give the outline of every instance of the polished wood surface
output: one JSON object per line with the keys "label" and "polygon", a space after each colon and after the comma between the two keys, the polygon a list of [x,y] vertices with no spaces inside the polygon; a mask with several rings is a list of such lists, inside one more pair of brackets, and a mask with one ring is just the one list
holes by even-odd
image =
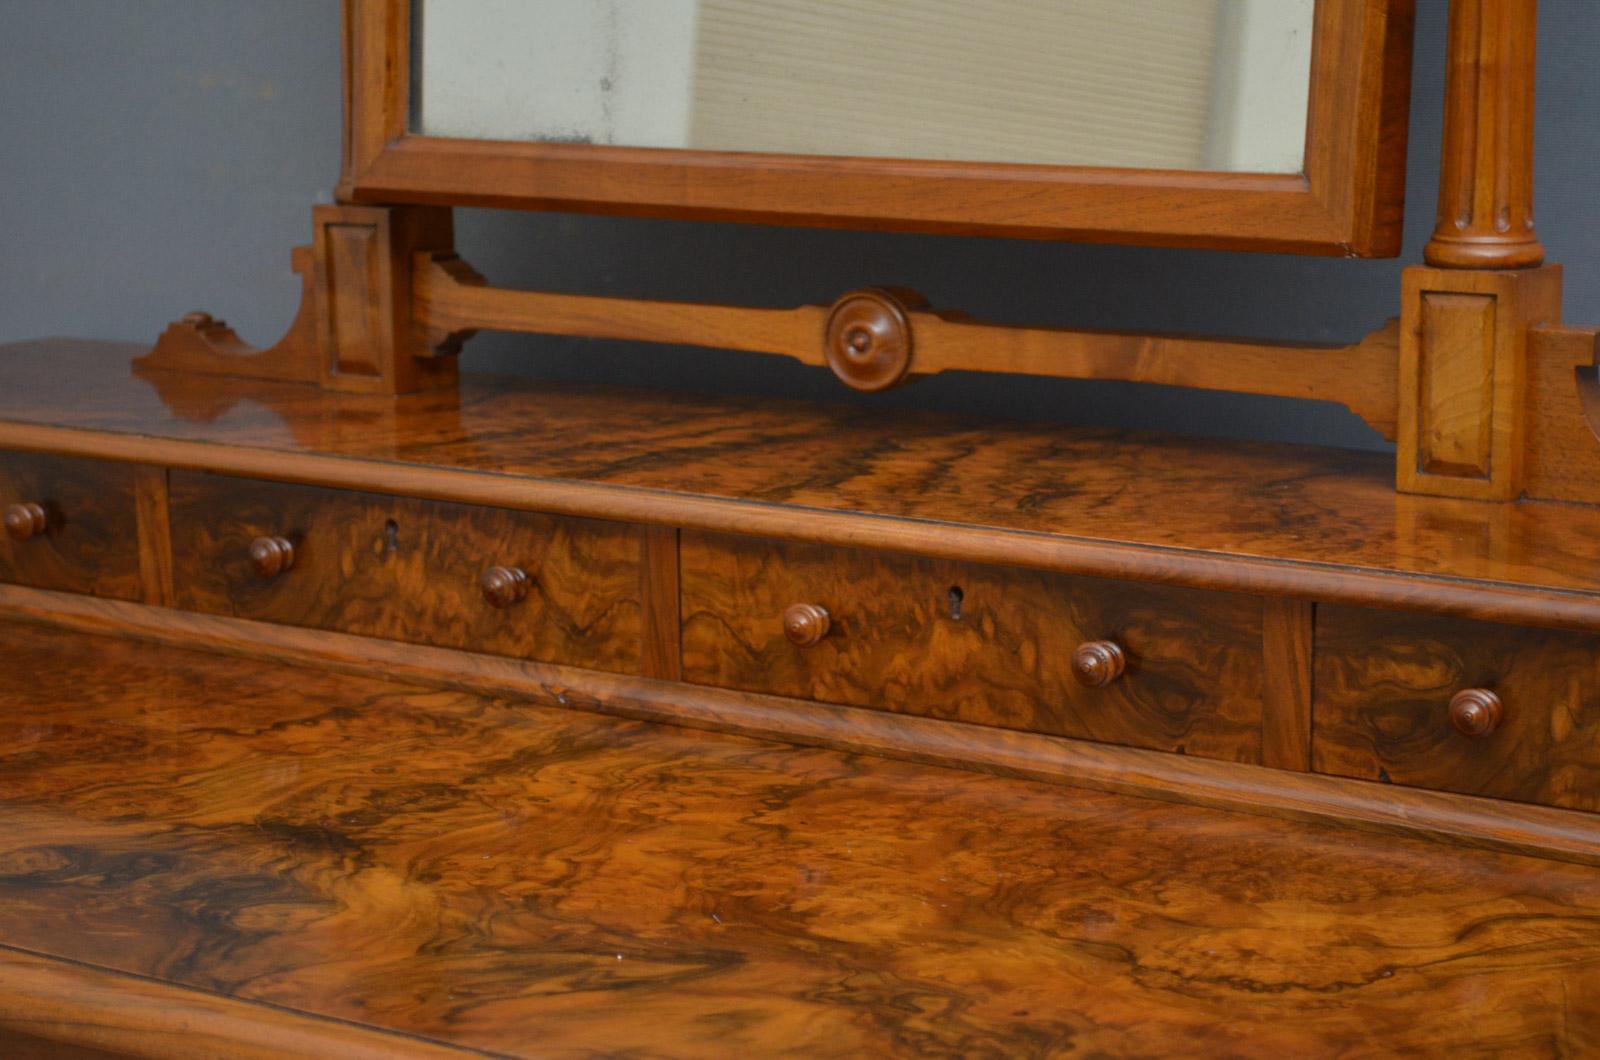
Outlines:
{"label": "polished wood surface", "polygon": [[730,529],[1092,573],[1405,606],[1600,629],[1600,596],[1591,573],[1600,565],[1600,510],[1545,502],[1496,506],[1393,493],[1393,458],[1373,454],[1183,438],[754,399],[697,397],[464,374],[460,393],[421,393],[396,399],[322,393],[309,387],[116,369],[141,351],[136,347],[62,340],[0,347],[0,446],[19,444],[367,488],[668,525]]}
{"label": "polished wood surface", "polygon": [[1461,690],[1452,696],[1448,707],[1451,723],[1463,736],[1482,737],[1491,734],[1498,726],[1503,714],[1503,705],[1498,696],[1490,690],[1474,688]]}
{"label": "polished wood surface", "polygon": [[[1444,269],[1413,266],[1402,273],[1402,311],[1399,370],[1400,406],[1396,485],[1402,491],[1479,499],[1515,500],[1525,492],[1528,449],[1543,422],[1581,418],[1584,409],[1573,387],[1564,393],[1535,392],[1532,403],[1528,391],[1531,328],[1561,322],[1562,270],[1556,266],[1516,270]],[[1600,455],[1600,445],[1591,433],[1585,456]]]}
{"label": "polished wood surface", "polygon": [[1314,765],[1321,772],[1595,811],[1600,809],[1600,644],[1593,636],[1325,606],[1317,610]]}
{"label": "polished wood surface", "polygon": [[137,600],[142,598],[134,484],[136,471],[128,466],[39,453],[0,452],[0,503],[5,505],[6,533],[0,535],[0,582]]}
{"label": "polished wood surface", "polygon": [[210,990],[175,985],[157,978],[107,970],[97,965],[51,958],[0,944],[0,1054],[11,1060],[106,1060],[136,1057],[145,1060],[357,1060],[462,1060],[482,1057],[482,1053],[338,1019],[312,1016],[274,1005],[241,1001]]}
{"label": "polished wood surface", "polygon": [[1100,688],[1121,677],[1126,671],[1126,654],[1118,643],[1112,641],[1090,641],[1080,645],[1073,653],[1071,663],[1073,674],[1086,686]]}
{"label": "polished wood surface", "polygon": [[294,564],[295,552],[293,543],[285,537],[275,536],[258,536],[249,543],[247,554],[251,567],[259,578],[270,579],[291,569]]}
{"label": "polished wood surface", "polygon": [[[414,324],[412,262],[419,253],[446,252],[454,242],[451,211],[424,207],[367,207],[325,203],[312,209],[312,243],[294,249],[291,263],[302,279],[300,309],[286,334],[273,346],[259,349],[243,341],[230,327],[203,310],[189,312],[166,329],[140,363],[170,371],[318,384],[331,390],[389,394],[455,387],[458,365],[454,358],[421,356]],[[456,352],[460,343],[437,351]]]}
{"label": "polished wood surface", "polygon": [[1540,264],[1545,252],[1535,233],[1533,198],[1534,114],[1536,0],[1452,0],[1450,9],[1442,157],[1436,227],[1424,250],[1426,261],[1433,266],[1489,269],[1525,267]]}
{"label": "polished wood surface", "polygon": [[[1580,1054],[1600,1045],[1600,911],[1594,869],[755,741],[300,670],[287,691],[283,667],[6,626],[0,656],[31,678],[5,693],[0,939],[10,947],[233,998],[461,1046],[518,1055],[1007,1055],[1350,1055],[1381,1041],[1386,1052]],[[0,1020],[19,991],[51,981],[0,979]]]}
{"label": "polished wood surface", "polygon": [[[173,471],[170,502],[177,607],[634,673],[639,672],[641,645],[640,531],[625,525]],[[514,569],[524,576],[519,593],[514,575],[485,580],[485,571]]]}
{"label": "polished wood surface", "polygon": [[4,522],[6,533],[13,541],[24,542],[42,535],[46,532],[48,521],[46,512],[41,505],[33,501],[21,501],[7,506],[4,513]]}
{"label": "polished wood surface", "polygon": [[494,607],[503,609],[519,602],[526,597],[531,581],[526,572],[518,567],[492,566],[480,577],[480,587],[485,601]]}
{"label": "polished wood surface", "polygon": [[[1350,344],[1289,343],[1141,332],[1103,332],[982,322],[961,313],[931,309],[915,291],[868,289],[846,293],[831,305],[780,309],[493,288],[454,255],[418,255],[413,304],[428,353],[456,348],[477,329],[645,341],[773,354],[831,370],[844,386],[867,392],[886,390],[916,376],[970,370],[1083,379],[1108,379],[1329,401],[1348,407],[1387,439],[1397,433],[1399,330],[1392,320]],[[148,364],[176,368],[159,347]]]}
{"label": "polished wood surface", "polygon": [[[1306,821],[1335,821],[1353,828],[1428,838],[1485,849],[1600,866],[1600,815],[1288,770],[1298,767],[1269,757],[1276,769],[929,718],[702,687],[689,696],[678,682],[215,616],[0,584],[0,604],[9,616],[51,628],[121,637],[366,677],[376,675],[425,685],[641,720],[1050,783]],[[1309,708],[1299,742],[1309,752]]]}
{"label": "polished wood surface", "polygon": [[[1076,578],[1011,569],[688,532],[682,534],[683,676],[691,682],[1247,762],[1261,762],[1263,607],[1257,598]],[[1084,642],[1110,638],[1126,653],[1129,672],[1120,680],[1087,684],[1080,679],[1076,652]]]}

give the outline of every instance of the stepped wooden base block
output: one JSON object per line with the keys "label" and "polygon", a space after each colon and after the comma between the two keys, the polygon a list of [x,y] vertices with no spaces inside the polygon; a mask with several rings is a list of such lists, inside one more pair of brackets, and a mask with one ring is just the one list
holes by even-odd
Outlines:
{"label": "stepped wooden base block", "polygon": [[[292,1055],[444,1055],[447,1047],[513,1055],[1043,1055],[1047,1054],[1321,1056],[1365,1051],[1577,1055],[1600,1046],[1600,893],[1588,868],[720,735],[8,624],[0,628],[0,672],[6,673],[0,862],[0,1024],[8,1030],[170,1055]],[[124,999],[157,1001],[133,1020]]]}

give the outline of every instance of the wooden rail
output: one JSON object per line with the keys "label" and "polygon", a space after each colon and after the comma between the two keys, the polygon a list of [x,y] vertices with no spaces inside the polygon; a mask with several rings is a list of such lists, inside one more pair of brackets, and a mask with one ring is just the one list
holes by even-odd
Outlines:
{"label": "wooden rail", "polygon": [[908,376],[967,370],[1085,379],[1106,379],[1329,401],[1346,406],[1390,440],[1396,436],[1398,328],[1393,320],[1353,345],[1316,345],[1164,334],[1092,331],[992,324],[927,309],[914,294],[876,289],[848,293],[833,305],[775,309],[526,291],[491,287],[454,255],[418,254],[413,271],[412,315],[430,349],[454,350],[464,335],[480,329],[689,345],[786,356],[808,365],[832,368],[847,385],[874,391]]}

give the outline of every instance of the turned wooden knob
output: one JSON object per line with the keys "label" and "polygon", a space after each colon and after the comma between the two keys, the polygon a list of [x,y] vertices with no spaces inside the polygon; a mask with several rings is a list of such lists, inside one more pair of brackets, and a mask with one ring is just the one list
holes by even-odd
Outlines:
{"label": "turned wooden knob", "polygon": [[1072,671],[1081,683],[1091,687],[1104,687],[1121,676],[1126,668],[1126,657],[1122,648],[1113,641],[1091,641],[1080,645],[1072,655]]}
{"label": "turned wooden knob", "polygon": [[1451,699],[1449,705],[1449,716],[1452,724],[1458,732],[1469,737],[1480,737],[1489,735],[1499,726],[1503,712],[1502,700],[1493,692],[1479,687],[1459,691]]}
{"label": "turned wooden knob", "polygon": [[20,543],[45,532],[47,521],[46,513],[42,506],[34,502],[21,502],[9,505],[5,510],[4,521],[7,535]]}
{"label": "turned wooden knob", "polygon": [[912,294],[881,289],[864,289],[848,293],[837,301],[830,311],[823,339],[825,359],[837,377],[851,388],[869,392],[885,390],[900,383],[908,374],[912,358],[912,334],[907,305],[921,302]]}
{"label": "turned wooden knob", "polygon": [[485,571],[480,579],[480,586],[484,600],[490,605],[498,609],[506,608],[522,600],[527,593],[532,580],[525,571],[517,567],[493,566]]}
{"label": "turned wooden knob", "polygon": [[811,603],[797,603],[786,609],[783,616],[783,624],[786,637],[797,646],[808,647],[819,643],[828,633],[831,627],[831,616],[825,607]]}
{"label": "turned wooden knob", "polygon": [[278,536],[262,536],[254,539],[249,546],[249,559],[256,573],[264,579],[271,579],[293,567],[295,558],[294,546],[288,539]]}

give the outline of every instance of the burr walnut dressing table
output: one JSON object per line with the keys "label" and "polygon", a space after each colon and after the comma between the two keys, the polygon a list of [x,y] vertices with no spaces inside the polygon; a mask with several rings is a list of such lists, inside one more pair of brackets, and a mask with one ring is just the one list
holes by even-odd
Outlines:
{"label": "burr walnut dressing table", "polygon": [[[1545,262],[1531,217],[1533,0],[1452,0],[1438,226],[1396,295],[1348,346],[1034,328],[976,321],[886,284],[799,309],[696,304],[496,288],[453,252],[451,206],[476,205],[1356,256],[1399,252],[1413,11],[1408,0],[1037,5],[930,5],[925,18],[885,21],[886,4],[659,3],[484,5],[451,0],[348,0],[343,175],[293,260],[305,297],[288,335],[258,350],[204,311],[176,321],[151,349],[53,339],[0,350],[0,603],[8,749],[0,779],[0,1029],[15,1055],[1040,1054],[1067,1052],[1321,1055],[1372,1050],[1571,1054],[1600,1039],[1600,417],[1595,329],[1561,322],[1561,270]],[[1152,382],[1334,401],[1395,442],[1393,456],[583,386],[457,372],[481,329],[701,345],[795,358],[872,392],[952,369]],[[1170,74],[1158,94],[1128,102],[1154,68]],[[1127,49],[1138,23],[1180,27]]]}

